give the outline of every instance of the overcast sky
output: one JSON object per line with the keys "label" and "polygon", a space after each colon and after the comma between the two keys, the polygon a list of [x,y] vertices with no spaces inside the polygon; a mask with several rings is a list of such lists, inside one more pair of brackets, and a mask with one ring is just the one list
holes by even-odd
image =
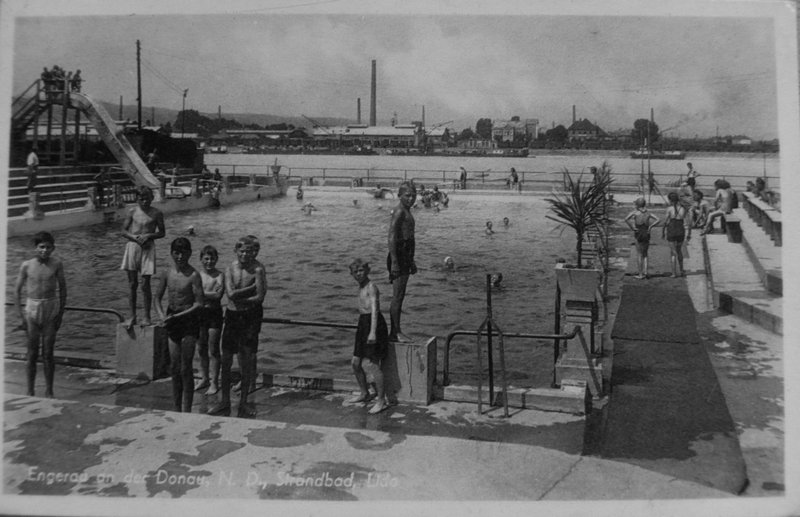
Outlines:
{"label": "overcast sky", "polygon": [[451,121],[453,130],[474,127],[477,119],[538,118],[543,126],[572,123],[572,106],[576,105],[577,117],[590,119],[607,131],[632,127],[636,118],[649,118],[652,107],[659,127],[681,137],[745,134],[757,139],[778,137],[775,35],[772,17],[694,16],[694,11],[669,16],[629,15],[553,15],[492,13],[472,14],[429,13],[387,14],[374,10],[361,16],[330,2],[315,2],[326,11],[304,13],[264,7],[229,9],[226,14],[165,15],[143,8],[130,15],[73,16],[24,14],[15,18],[13,42],[13,93],[19,93],[41,74],[42,67],[57,64],[68,70],[82,69],[84,91],[95,98],[115,103],[136,104],[136,40],[141,40],[143,107],[181,108],[182,90],[188,88],[186,107],[215,114],[219,105],[225,115],[246,112],[293,116],[357,118],[357,98],[361,97],[362,121],[369,119],[371,60],[377,60],[377,122],[386,124],[396,112],[400,124],[420,119],[423,105],[428,125]]}

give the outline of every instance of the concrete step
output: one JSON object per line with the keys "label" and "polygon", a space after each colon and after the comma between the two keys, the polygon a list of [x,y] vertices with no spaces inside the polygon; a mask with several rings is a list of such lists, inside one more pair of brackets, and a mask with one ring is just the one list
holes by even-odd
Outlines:
{"label": "concrete step", "polygon": [[782,247],[776,245],[767,233],[751,218],[743,208],[738,208],[733,211],[741,220],[741,224],[743,235],[743,244],[751,261],[765,288],[771,293],[782,296]]}
{"label": "concrete step", "polygon": [[714,306],[774,333],[783,335],[783,304],[782,297],[769,292],[763,284],[756,267],[749,257],[745,244],[729,243],[725,234],[716,233],[706,235],[704,239],[704,253],[711,273],[710,277],[712,288]]}

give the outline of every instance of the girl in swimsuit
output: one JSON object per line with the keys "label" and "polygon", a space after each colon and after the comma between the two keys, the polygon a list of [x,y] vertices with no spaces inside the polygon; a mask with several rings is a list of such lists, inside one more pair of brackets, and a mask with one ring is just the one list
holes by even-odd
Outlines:
{"label": "girl in swimsuit", "polygon": [[636,243],[635,247],[637,252],[638,266],[638,272],[637,279],[642,279],[647,278],[648,264],[648,251],[650,239],[650,232],[652,228],[659,224],[660,220],[645,208],[646,204],[644,197],[638,197],[635,202],[635,210],[628,215],[624,220],[634,233]]}
{"label": "girl in swimsuit", "polygon": [[667,210],[666,221],[662,235],[667,241],[670,248],[671,255],[672,277],[685,276],[683,265],[682,247],[684,240],[688,241],[691,234],[691,224],[687,224],[687,212],[686,208],[679,204],[679,195],[675,192],[669,192],[668,197],[670,204]]}

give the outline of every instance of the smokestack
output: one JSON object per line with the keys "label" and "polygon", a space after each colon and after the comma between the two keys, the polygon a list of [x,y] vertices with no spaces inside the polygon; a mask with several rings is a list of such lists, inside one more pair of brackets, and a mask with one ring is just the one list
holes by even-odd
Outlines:
{"label": "smokestack", "polygon": [[120,96],[119,103],[119,107],[118,120],[123,120],[123,96]]}
{"label": "smokestack", "polygon": [[218,120],[221,120],[222,116],[221,118],[221,105],[218,105]]}
{"label": "smokestack", "polygon": [[361,99],[359,98],[357,98],[357,124],[361,125]]}
{"label": "smokestack", "polygon": [[425,128],[425,107],[423,104],[422,109],[422,127]]}
{"label": "smokestack", "polygon": [[574,124],[576,121],[576,107],[574,104],[572,107],[573,114],[572,112],[572,123]]}
{"label": "smokestack", "polygon": [[371,90],[370,111],[370,119],[369,126],[376,126],[376,60],[372,60]]}

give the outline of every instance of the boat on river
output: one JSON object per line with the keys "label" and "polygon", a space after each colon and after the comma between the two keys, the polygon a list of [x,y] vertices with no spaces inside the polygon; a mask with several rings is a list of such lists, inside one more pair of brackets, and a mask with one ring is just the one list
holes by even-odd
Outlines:
{"label": "boat on river", "polygon": [[685,159],[686,155],[684,152],[676,150],[663,151],[651,150],[645,147],[642,147],[630,153],[630,157],[636,159],[653,159],[676,160],[681,160]]}

